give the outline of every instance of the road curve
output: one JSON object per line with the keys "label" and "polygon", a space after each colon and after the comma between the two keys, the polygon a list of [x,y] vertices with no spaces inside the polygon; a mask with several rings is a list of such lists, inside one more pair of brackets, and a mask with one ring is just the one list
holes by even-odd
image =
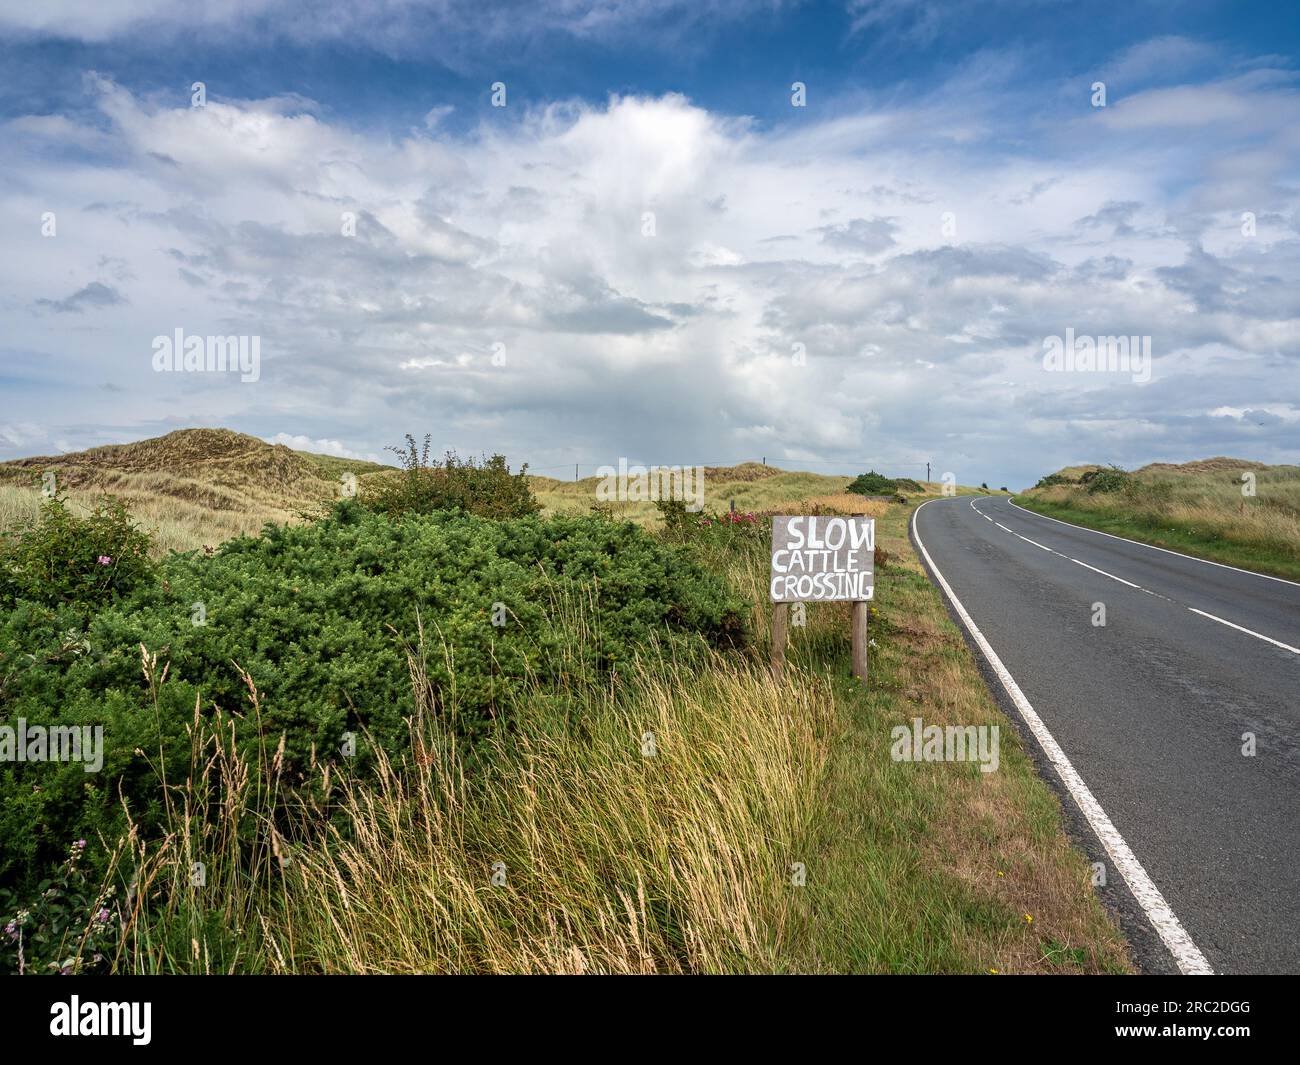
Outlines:
{"label": "road curve", "polygon": [[[912,531],[932,567],[1012,680],[1001,678],[999,696],[1013,714],[1027,715],[1008,692],[1016,687],[1101,811],[1191,941],[1190,958],[1202,957],[1217,972],[1300,973],[1300,585],[1205,562],[1069,525],[1018,508],[1006,497],[956,497],[930,501],[916,511]],[[1254,737],[1255,755],[1243,754],[1246,733]],[[1177,947],[1165,929],[1160,932],[1166,947]],[[1077,804],[1078,791],[1057,780]]]}

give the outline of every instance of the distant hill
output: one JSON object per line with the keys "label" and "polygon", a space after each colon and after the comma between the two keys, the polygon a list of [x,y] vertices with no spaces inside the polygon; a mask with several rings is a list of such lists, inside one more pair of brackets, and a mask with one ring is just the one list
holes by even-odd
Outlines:
{"label": "distant hill", "polygon": [[138,442],[106,446],[54,456],[37,456],[0,463],[0,484],[29,485],[45,471],[55,471],[60,486],[73,491],[109,492],[124,495],[163,495],[221,510],[247,510],[249,499],[288,511],[331,495],[342,472],[365,474],[389,469],[378,464],[301,452],[227,429],[186,429]]}
{"label": "distant hill", "polygon": [[95,496],[106,492],[126,499],[142,522],[157,532],[160,546],[184,549],[196,546],[196,529],[203,530],[200,543],[214,543],[237,534],[257,532],[266,521],[290,521],[338,495],[341,475],[354,472],[361,481],[391,468],[375,463],[302,452],[226,429],[182,429],[157,438],[52,456],[36,456],[0,463],[0,491],[8,490],[0,507],[0,524],[35,509],[40,497],[30,490],[47,470],[55,474],[57,485],[76,503],[86,506]]}

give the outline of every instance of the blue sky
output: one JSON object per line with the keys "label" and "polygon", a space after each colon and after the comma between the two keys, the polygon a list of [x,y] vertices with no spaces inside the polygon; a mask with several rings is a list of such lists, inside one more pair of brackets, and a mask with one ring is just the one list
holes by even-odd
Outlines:
{"label": "blue sky", "polygon": [[[848,3],[458,3],[86,2],[0,3],[0,206],[11,237],[0,290],[0,458],[78,448],[216,424],[315,449],[372,457],[408,429],[465,452],[500,450],[539,469],[631,461],[716,463],[764,456],[783,465],[852,472],[868,461],[913,474],[927,458],[962,481],[1022,485],[1068,461],[1178,461],[1221,453],[1296,463],[1300,424],[1300,90],[1296,17],[1275,4]],[[264,362],[258,381],[154,372],[151,341],[178,328],[197,335],[259,335]],[[1065,334],[1151,336],[1151,380],[1124,373],[1056,374],[1043,368],[1044,338]],[[191,82],[206,83],[207,106],[191,108]],[[807,84],[807,107],[792,107],[791,82]],[[494,81],[507,84],[507,107],[490,106]],[[1106,83],[1106,106],[1094,107],[1094,82]]]}

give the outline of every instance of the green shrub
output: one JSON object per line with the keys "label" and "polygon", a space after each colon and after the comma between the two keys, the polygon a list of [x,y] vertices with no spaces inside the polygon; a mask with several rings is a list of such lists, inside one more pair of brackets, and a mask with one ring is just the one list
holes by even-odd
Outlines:
{"label": "green shrub", "polygon": [[[847,493],[866,495],[886,495],[895,493],[899,486],[897,481],[877,473],[873,470],[859,476],[846,487]],[[920,490],[918,484],[912,491]]]}
{"label": "green shrub", "polygon": [[[160,579],[101,609],[83,630],[69,609],[24,601],[0,619],[0,720],[104,727],[103,771],[88,775],[79,763],[0,763],[0,884],[57,855],[68,832],[112,840],[122,827],[119,792],[144,827],[162,820],[158,767],[186,764],[197,703],[204,716],[216,705],[243,714],[236,729],[244,746],[265,736],[273,751],[283,733],[285,780],[303,782],[315,760],[360,771],[373,755],[363,736],[392,752],[405,744],[414,704],[404,645],[421,627],[439,654],[427,663],[435,701],[449,726],[472,743],[507,716],[528,675],[560,691],[572,676],[598,677],[630,660],[654,639],[680,653],[743,642],[748,606],[685,554],[633,525],[584,516],[490,521],[446,511],[392,522],[347,499],[328,518],[308,526],[267,526],[261,537],[230,540],[212,556],[172,554],[160,567]],[[575,592],[594,608],[594,631],[566,632],[555,604]],[[167,671],[165,685],[142,677],[141,646],[159,657],[154,675]],[[345,763],[336,756],[346,732],[357,733],[357,755]],[[261,692],[260,710],[253,714],[238,664]]]}
{"label": "green shrub", "polygon": [[103,497],[85,518],[74,514],[60,495],[43,501],[37,517],[28,527],[0,533],[0,608],[12,608],[19,599],[54,606],[64,604],[88,609],[126,594],[152,577],[154,567],[149,559],[150,536],[133,523],[127,505],[114,497]]}
{"label": "green shrub", "polygon": [[1119,467],[1110,467],[1085,473],[1080,480],[1090,494],[1119,492],[1129,490],[1133,480],[1128,473]]}
{"label": "green shrub", "polygon": [[1070,478],[1059,474],[1054,473],[1040,478],[1034,488],[1043,488],[1058,485],[1075,485],[1080,483]]}
{"label": "green shrub", "polygon": [[441,510],[455,510],[491,519],[520,518],[539,512],[541,507],[534,497],[526,477],[526,463],[515,475],[511,473],[504,457],[496,454],[477,463],[473,458],[461,460],[452,452],[447,453],[442,462],[429,461],[430,436],[426,434],[422,446],[408,433],[405,448],[391,447],[387,448],[402,457],[403,469],[400,475],[381,478],[363,488],[362,503],[392,519],[411,514],[428,514]]}

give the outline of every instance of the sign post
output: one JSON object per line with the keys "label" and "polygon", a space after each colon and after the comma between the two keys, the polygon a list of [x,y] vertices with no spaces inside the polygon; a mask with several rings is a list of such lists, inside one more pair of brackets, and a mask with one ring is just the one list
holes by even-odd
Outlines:
{"label": "sign post", "polygon": [[792,602],[852,602],[852,673],[865,682],[867,676],[869,603],[874,595],[875,521],[860,514],[851,517],[811,516],[774,516],[772,530],[770,597],[773,604],[771,669],[777,675],[783,669],[788,627],[788,604]]}

